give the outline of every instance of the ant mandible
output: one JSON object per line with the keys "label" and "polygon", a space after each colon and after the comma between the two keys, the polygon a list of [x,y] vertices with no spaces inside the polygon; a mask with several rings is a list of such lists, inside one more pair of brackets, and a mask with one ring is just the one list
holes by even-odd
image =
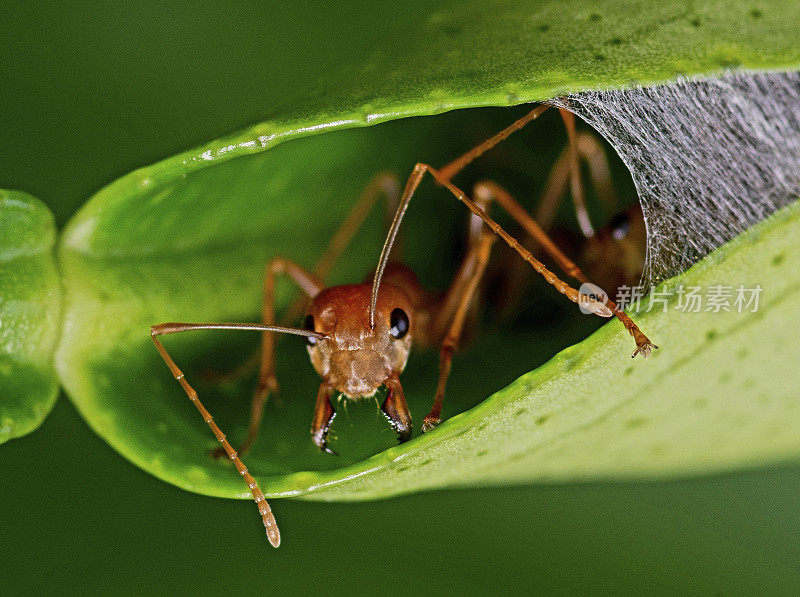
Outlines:
{"label": "ant mandible", "polygon": [[[610,299],[596,300],[562,281],[487,214],[490,203],[497,202],[569,276],[584,284],[589,279],[552,241],[531,215],[500,185],[486,180],[475,185],[472,200],[450,180],[472,161],[544,113],[550,107],[544,103],[497,134],[439,170],[421,162],[416,165],[401,195],[395,177],[385,173],[375,176],[312,273],[285,257],[276,257],[266,266],[262,324],[226,323],[163,323],[151,327],[151,336],[158,352],[221,443],[221,451],[235,464],[259,508],[271,544],[276,547],[281,543],[278,528],[264,495],[238,455],[248,450],[257,436],[267,396],[277,390],[274,359],[274,331],[305,336],[310,359],[322,380],[317,396],[311,431],[313,442],[323,451],[330,452],[326,438],[335,412],[329,399],[336,391],[351,399],[373,396],[381,385],[388,390],[382,409],[403,442],[411,437],[412,423],[399,378],[406,364],[412,343],[440,346],[439,378],[431,412],[423,419],[422,432],[429,431],[441,422],[442,401],[454,351],[459,342],[471,304],[498,236],[562,295],[600,317],[616,316],[636,341],[636,353],[647,357],[655,346]],[[258,384],[253,400],[247,436],[239,451],[234,450],[157,336],[192,330],[262,330]],[[445,293],[434,293],[424,290],[411,270],[394,259],[399,228],[412,196],[427,172],[471,211],[467,253]],[[324,288],[321,280],[354,234],[373,203],[383,193],[396,210],[375,272],[362,283]],[[274,325],[274,280],[278,274],[289,276],[310,300],[303,329]],[[574,195],[580,180],[574,117],[569,111],[560,110],[568,131],[569,174]],[[579,223],[585,216],[576,201]]]}

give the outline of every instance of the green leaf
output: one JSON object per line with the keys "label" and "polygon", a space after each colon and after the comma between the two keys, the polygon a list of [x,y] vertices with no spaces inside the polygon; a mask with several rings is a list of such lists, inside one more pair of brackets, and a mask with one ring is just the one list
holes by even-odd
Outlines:
{"label": "green leaf", "polygon": [[53,407],[58,391],[58,385],[51,362],[58,334],[60,302],[60,288],[53,258],[55,228],[52,215],[45,205],[30,195],[16,191],[0,190],[0,443],[29,433],[38,427]]}
{"label": "green leaf", "polygon": [[800,21],[800,5],[779,0],[754,3],[746,0],[732,0],[653,2],[646,0],[614,0],[594,4],[579,0],[551,0],[533,4],[515,1],[471,0],[422,14],[416,22],[398,23],[387,45],[376,49],[359,64],[346,64],[315,97],[288,105],[281,113],[281,122],[294,118],[309,125],[338,121],[349,126],[404,116],[437,112],[460,107],[514,105],[526,101],[545,100],[575,91],[661,82],[684,76],[713,73],[732,68],[765,69],[791,68],[800,64],[800,54],[794,24]]}
{"label": "green leaf", "polygon": [[[581,3],[548,3],[531,10],[516,3],[473,2],[396,26],[403,35],[339,74],[317,94],[292,103],[266,122],[126,175],[98,192],[68,224],[59,250],[66,295],[64,329],[55,364],[71,399],[92,428],[128,459],[162,479],[191,490],[219,496],[244,496],[241,480],[229,466],[206,456],[216,442],[157,356],[148,335],[149,325],[165,321],[253,321],[258,318],[263,264],[278,253],[310,266],[370,177],[387,168],[404,178],[419,159],[441,165],[525,111],[458,111],[442,116],[430,116],[457,107],[502,106],[544,99],[569,91],[668,80],[679,74],[710,73],[729,66],[784,68],[800,62],[793,20],[800,8],[770,1],[755,11],[747,3],[650,3],[616,1],[593,13]],[[639,388],[674,365],[690,334],[668,318],[646,317],[644,327],[663,348],[657,358],[644,363],[629,363],[630,344],[614,324],[532,375],[542,381],[572,363],[585,385],[529,403],[521,381],[426,436],[371,456],[394,443],[393,434],[370,401],[353,405],[335,421],[339,459],[318,453],[307,438],[317,379],[297,338],[280,344],[278,370],[282,393],[268,405],[261,437],[246,462],[268,492],[295,495],[325,489],[327,498],[366,498],[435,486],[585,475],[572,460],[549,473],[531,466],[527,454],[543,436],[516,436],[564,407],[564,423],[587,425],[610,402],[585,400],[586,382],[616,398],[624,393],[611,383],[625,374],[625,387]],[[587,317],[558,327],[543,321],[538,330],[489,334],[456,358],[445,414],[463,412],[582,336],[594,325]],[[234,367],[257,344],[256,334],[189,333],[164,339],[165,343],[229,438],[243,438],[253,380],[222,386],[201,382],[202,369]],[[457,236],[463,228],[464,211],[427,182],[411,209],[406,227],[408,259],[426,283],[443,286],[452,270]],[[544,156],[559,149],[561,130],[546,119],[505,147],[505,156],[519,176],[542,181]],[[333,277],[334,282],[359,281],[375,262],[382,238],[379,218],[371,218]],[[436,354],[414,354],[402,379],[416,423],[427,412],[435,384]],[[673,466],[628,467],[628,474],[693,468],[684,461]],[[732,453],[717,466],[736,465],[742,453]],[[508,403],[525,410],[512,423]],[[696,469],[704,468],[708,451],[691,462]],[[289,287],[280,288],[280,307],[289,301]],[[493,176],[507,176],[503,164],[491,166]],[[692,333],[701,329],[702,315],[692,320]],[[754,440],[767,457],[776,453]],[[529,148],[537,138],[546,148]],[[574,437],[563,428],[564,442]],[[598,369],[582,368],[591,360]]]}

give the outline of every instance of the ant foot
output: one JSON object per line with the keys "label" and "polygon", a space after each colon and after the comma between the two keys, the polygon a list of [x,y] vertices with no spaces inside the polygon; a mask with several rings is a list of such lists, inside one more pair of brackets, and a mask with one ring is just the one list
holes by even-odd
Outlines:
{"label": "ant foot", "polygon": [[653,349],[658,349],[658,346],[652,343],[649,339],[645,339],[644,341],[638,344],[636,349],[630,358],[636,357],[640,353],[644,359],[651,355]]}
{"label": "ant foot", "polygon": [[422,428],[422,433],[427,432],[433,429],[441,423],[441,419],[437,417],[431,415],[427,415],[423,421]]}

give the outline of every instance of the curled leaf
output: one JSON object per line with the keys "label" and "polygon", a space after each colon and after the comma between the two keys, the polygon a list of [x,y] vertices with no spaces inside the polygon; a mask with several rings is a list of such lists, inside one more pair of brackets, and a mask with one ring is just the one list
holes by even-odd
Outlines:
{"label": "curled leaf", "polygon": [[[153,349],[148,333],[151,324],[169,321],[254,321],[259,315],[263,264],[277,254],[311,265],[356,197],[375,173],[390,169],[403,179],[418,160],[440,165],[495,130],[465,110],[437,118],[434,114],[463,107],[516,105],[579,90],[668,80],[680,75],[712,73],[731,66],[784,68],[800,62],[793,19],[799,9],[770,1],[753,17],[749,3],[607,3],[597,13],[576,2],[545,3],[532,10],[520,3],[473,2],[399,25],[403,40],[367,56],[317,94],[292,103],[266,122],[126,175],[98,192],[69,223],[59,248],[66,292],[65,325],[55,364],[71,399],[92,428],[129,460],[160,478],[193,491],[228,497],[248,496],[237,473],[207,455],[216,442]],[[307,435],[317,382],[300,342],[282,341],[278,365],[281,393],[269,402],[261,437],[246,461],[266,492],[275,495],[318,495],[327,499],[366,499],[433,487],[605,476],[659,475],[715,469],[797,454],[797,413],[788,399],[758,405],[759,395],[776,395],[774,367],[784,367],[794,340],[781,322],[798,317],[791,304],[776,299],[796,281],[771,261],[783,253],[783,263],[797,262],[790,235],[798,230],[796,207],[729,245],[679,279],[686,283],[762,284],[764,309],[755,314],[644,314],[641,325],[662,348],[650,361],[631,363],[629,341],[616,322],[504,388],[583,333],[574,329],[488,335],[456,360],[445,413],[462,412],[431,433],[394,448],[394,434],[370,402],[353,405],[334,424],[340,459],[316,452]],[[201,381],[204,368],[234,368],[257,343],[257,335],[219,333],[172,336],[164,343],[193,382],[216,420],[231,438],[243,437],[253,379],[224,386]],[[449,242],[465,215],[431,185],[421,189],[408,221],[408,259],[429,283],[443,285],[452,267]],[[381,240],[379,218],[370,220],[334,276],[336,282],[357,282],[374,266]],[[435,387],[436,355],[414,355],[403,379],[414,420],[421,422]],[[521,154],[519,173],[541,181],[545,175],[537,155]],[[784,344],[769,360],[757,356],[730,367],[740,346],[752,347],[751,355],[764,355],[769,341]],[[544,124],[541,133],[553,147],[556,134]],[[289,287],[281,287],[279,309],[289,302]],[[507,124],[511,118],[495,114],[488,119]]]}

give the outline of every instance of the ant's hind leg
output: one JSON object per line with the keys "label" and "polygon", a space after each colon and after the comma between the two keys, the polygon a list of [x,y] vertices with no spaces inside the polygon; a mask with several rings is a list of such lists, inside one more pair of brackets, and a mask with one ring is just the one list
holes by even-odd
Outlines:
{"label": "ant's hind leg", "polygon": [[[399,203],[401,190],[400,182],[397,176],[390,172],[380,172],[372,178],[364,189],[361,195],[336,232],[312,271],[317,278],[324,282],[332,269],[357,233],[376,202],[382,195],[386,200],[384,220],[388,229]],[[305,297],[300,296],[288,307],[281,322],[287,325],[298,318],[302,314],[306,301]],[[394,260],[399,256],[400,248],[399,243],[394,248],[391,256]]]}
{"label": "ant's hind leg", "polygon": [[548,269],[495,221],[475,202],[449,180],[442,177],[438,171],[426,163],[417,163],[406,184],[398,211],[380,257],[373,283],[373,303],[371,307],[371,314],[381,277],[387,261],[387,251],[393,237],[400,225],[404,214],[409,203],[425,174],[429,173],[438,183],[446,188],[456,199],[462,203],[474,214],[483,220],[485,224],[551,285],[568,299],[595,314],[602,317],[610,317],[614,314],[608,306],[577,290],[564,282]]}
{"label": "ant's hind leg", "polygon": [[[576,184],[572,182],[573,163],[572,165],[573,143],[576,148],[579,159],[578,169],[582,161],[587,167],[592,187],[610,215],[617,212],[618,202],[613,187],[609,164],[604,149],[596,137],[590,133],[580,132],[575,135],[557,158],[550,172],[540,197],[534,218],[544,230],[550,229],[555,218],[559,206],[565,198],[568,187]],[[582,197],[583,186],[579,177],[577,186],[579,196],[573,203],[577,219],[581,224],[581,231],[587,236],[594,234]]]}
{"label": "ant's hind leg", "polygon": [[585,200],[580,168],[580,157],[578,149],[576,126],[575,125],[575,115],[567,110],[563,109],[558,109],[567,130],[568,142],[566,150],[568,158],[569,168],[569,179],[570,187],[576,214],[580,228],[585,236],[592,236],[594,232],[588,213]]}
{"label": "ant's hind leg", "polygon": [[[583,187],[580,177],[576,183],[572,178],[574,170],[573,159],[573,146],[577,148],[579,165],[585,164],[592,187],[609,215],[617,213],[618,203],[614,190],[608,161],[605,150],[596,135],[586,132],[575,132],[574,117],[568,112],[562,110],[561,114],[565,122],[568,134],[568,142],[551,169],[538,202],[538,206],[533,218],[543,231],[550,231],[559,206],[567,196],[567,191],[570,186],[577,188],[573,193],[576,198],[572,202],[576,219],[581,225],[581,232],[589,238],[594,234],[582,197]],[[517,259],[506,259],[502,267],[505,280],[499,319],[505,318],[515,305],[519,303],[529,272],[528,267]],[[529,234],[524,242],[526,246],[535,245],[537,239]]]}
{"label": "ant's hind leg", "polygon": [[548,104],[540,104],[530,112],[507,127],[498,133],[476,146],[438,170],[437,174],[441,180],[450,180],[468,165],[485,153],[517,131],[523,128],[536,119],[550,107]]}
{"label": "ant's hind leg", "polygon": [[213,368],[206,368],[200,372],[200,378],[207,383],[222,384],[230,384],[247,376],[257,368],[260,360],[259,350],[255,350],[247,359],[234,369],[221,371]]}
{"label": "ant's hind leg", "polygon": [[314,274],[324,281],[341,255],[359,230],[378,198],[382,196],[386,199],[384,219],[387,227],[389,226],[399,203],[401,191],[400,181],[394,173],[384,171],[377,174],[369,181],[356,203],[340,226],[313,270]]}

